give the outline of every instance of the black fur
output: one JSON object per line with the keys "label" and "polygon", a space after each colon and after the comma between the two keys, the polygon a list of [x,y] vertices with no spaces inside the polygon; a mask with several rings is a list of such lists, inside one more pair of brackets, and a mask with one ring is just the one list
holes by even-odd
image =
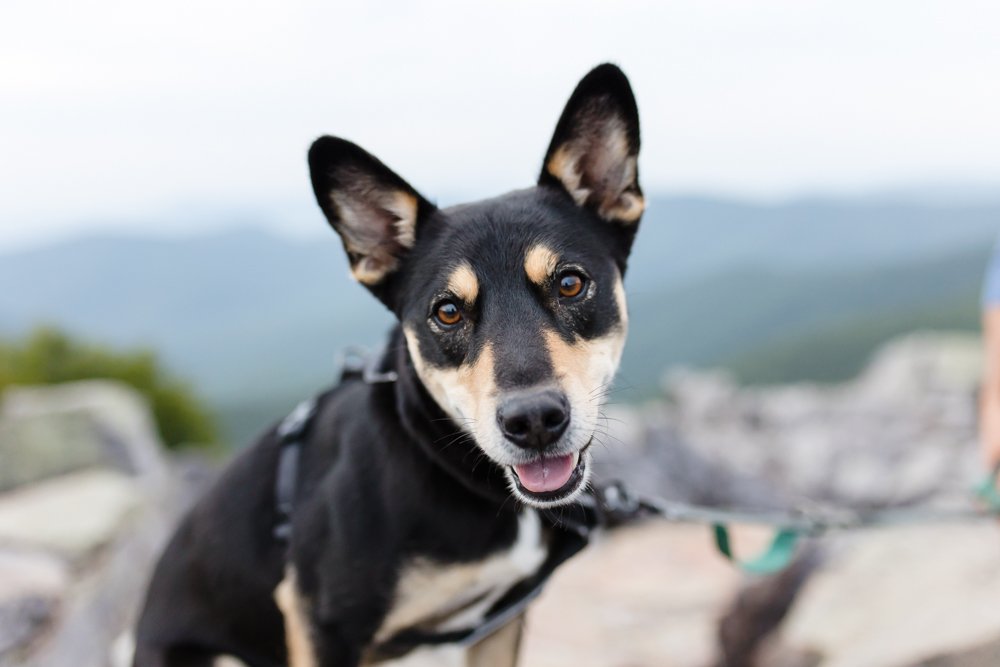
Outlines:
{"label": "black fur", "polygon": [[[419,555],[439,563],[472,562],[511,545],[517,537],[520,503],[511,496],[502,467],[491,461],[434,400],[418,375],[399,326],[390,337],[385,367],[400,374],[397,383],[374,385],[352,380],[327,393],[304,441],[288,551],[275,536],[274,478],[280,446],[274,428],[236,458],[212,489],[184,519],[157,565],[137,634],[136,667],[197,665],[217,654],[229,653],[256,667],[284,665],[287,660],[282,617],[272,597],[289,564],[294,566],[305,599],[320,666],[356,666],[392,605],[401,566]],[[382,280],[366,286],[414,333],[423,359],[437,368],[473,363],[488,340],[496,356],[496,384],[502,390],[539,385],[557,374],[539,339],[542,330],[554,331],[568,343],[602,337],[621,323],[610,286],[625,269],[636,226],[601,219],[588,203],[580,207],[558,181],[544,170],[536,187],[446,210],[437,209],[379,161],[349,141],[324,136],[309,153],[314,190],[327,218],[340,235],[375,232],[349,252],[352,266],[364,261],[367,251],[392,258],[394,267]],[[627,129],[631,155],[639,150],[638,117],[628,81],[616,66],[602,65],[580,82],[558,124],[549,155],[563,142],[590,130],[575,124],[581,107],[620,117]],[[556,284],[534,285],[523,276],[524,252],[541,241],[559,254],[563,265],[587,277],[589,291],[577,300],[559,300]],[[447,296],[447,277],[460,261],[472,264],[481,283],[480,297],[464,311],[462,327],[446,331],[433,322],[434,305]],[[378,203],[393,192],[402,192],[418,203],[412,247],[393,236],[396,219]],[[332,192],[358,198],[361,216],[348,221],[333,204]],[[348,224],[371,225],[367,230],[344,230]]]}

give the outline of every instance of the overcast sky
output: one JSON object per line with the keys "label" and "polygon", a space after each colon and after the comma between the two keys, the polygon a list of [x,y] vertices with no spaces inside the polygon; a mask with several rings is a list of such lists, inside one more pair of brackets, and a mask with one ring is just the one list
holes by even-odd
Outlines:
{"label": "overcast sky", "polygon": [[253,217],[294,233],[322,224],[312,205],[304,158],[310,140],[323,133],[340,134],[365,146],[431,198],[443,203],[503,191],[531,183],[559,111],[577,80],[593,65],[610,59],[624,67],[636,90],[643,126],[642,178],[647,191],[778,199],[816,193],[860,193],[915,184],[1000,184],[1000,2],[798,1],[598,1],[392,2],[274,1],[4,0],[0,17],[0,249],[110,227],[168,234],[218,226]]}

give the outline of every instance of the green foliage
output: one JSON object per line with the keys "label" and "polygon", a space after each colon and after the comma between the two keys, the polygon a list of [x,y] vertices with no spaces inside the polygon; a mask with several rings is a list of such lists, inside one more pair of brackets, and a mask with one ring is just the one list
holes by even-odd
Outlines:
{"label": "green foliage", "polygon": [[978,326],[978,296],[992,245],[985,243],[964,250],[887,265],[815,271],[807,270],[731,269],[675,290],[639,293],[630,302],[630,334],[623,359],[621,376],[626,383],[641,390],[656,386],[664,367],[674,364],[730,368],[746,383],[776,383],[803,380],[833,382],[848,379],[863,367],[872,351],[891,337],[916,329],[970,330]]}
{"label": "green foliage", "polygon": [[218,438],[212,417],[195,396],[191,387],[166,372],[152,351],[144,350],[121,352],[74,340],[58,330],[41,327],[20,342],[0,342],[0,392],[10,385],[52,384],[94,378],[117,380],[129,385],[145,395],[150,404],[164,442],[168,447],[213,445]]}

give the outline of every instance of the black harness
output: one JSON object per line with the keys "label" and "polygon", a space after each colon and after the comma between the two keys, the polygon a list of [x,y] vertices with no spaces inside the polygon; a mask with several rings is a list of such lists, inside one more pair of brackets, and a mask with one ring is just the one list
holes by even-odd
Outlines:
{"label": "black harness", "polygon": [[[554,571],[588,544],[594,529],[614,526],[651,514],[653,509],[634,497],[618,482],[602,487],[596,487],[573,505],[559,507],[558,515],[548,511],[541,512],[555,528],[547,558],[535,574],[517,583],[492,606],[478,625],[460,630],[441,632],[430,632],[415,628],[403,630],[373,648],[372,656],[381,659],[399,657],[419,647],[447,644],[470,646],[488,637],[522,613],[539,594]],[[292,529],[291,517],[295,498],[301,448],[323,397],[303,401],[280,423],[276,431],[281,444],[275,482],[275,505],[278,519],[274,529],[275,538],[287,545],[290,541]],[[344,355],[340,382],[359,380],[369,384],[391,383],[398,379],[394,371],[380,371],[381,355],[369,355],[352,348]]]}

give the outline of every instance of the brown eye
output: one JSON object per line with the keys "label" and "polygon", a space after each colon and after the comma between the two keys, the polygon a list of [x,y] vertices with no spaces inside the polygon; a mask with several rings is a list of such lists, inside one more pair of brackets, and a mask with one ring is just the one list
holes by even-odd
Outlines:
{"label": "brown eye", "polygon": [[578,273],[564,273],[559,280],[559,296],[566,298],[572,298],[578,296],[583,291],[584,283],[584,279]]}
{"label": "brown eye", "polygon": [[435,317],[440,324],[446,327],[450,327],[456,325],[462,320],[462,316],[458,307],[452,301],[444,301],[437,305],[435,312]]}

